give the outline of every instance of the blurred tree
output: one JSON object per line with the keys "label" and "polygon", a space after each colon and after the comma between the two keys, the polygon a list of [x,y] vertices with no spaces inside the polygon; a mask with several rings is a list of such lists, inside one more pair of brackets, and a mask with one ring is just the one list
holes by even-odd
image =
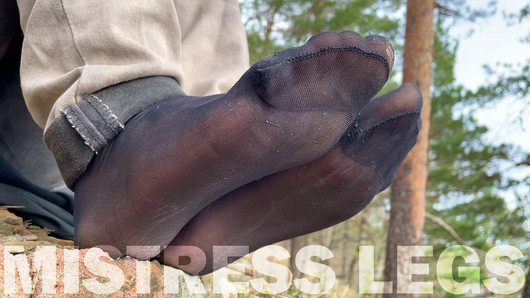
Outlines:
{"label": "blurred tree", "polygon": [[[526,218],[524,203],[528,198],[515,196],[514,208],[509,209],[505,200],[499,195],[499,191],[509,191],[529,182],[528,179],[517,180],[509,177],[505,169],[521,166],[527,166],[519,161],[527,158],[527,154],[516,148],[505,144],[493,145],[485,141],[487,127],[478,124],[471,113],[465,108],[475,103],[475,98],[467,96],[470,92],[455,83],[454,75],[455,55],[458,42],[450,37],[448,26],[444,26],[442,19],[437,19],[434,52],[435,61],[431,118],[432,122],[431,131],[427,211],[442,218],[465,240],[467,245],[481,249],[487,250],[498,241],[510,239],[521,244],[528,233],[524,225]],[[428,224],[424,235],[428,243],[438,245],[441,250],[448,242],[447,231],[437,225]]]}
{"label": "blurred tree", "polygon": [[391,13],[399,10],[403,0],[386,0],[382,1],[372,0],[293,0],[289,1],[281,0],[248,0],[241,2],[241,8],[245,23],[252,63],[286,47],[298,45],[313,35],[323,31],[332,31],[337,32],[348,30],[357,32],[363,35],[370,34],[381,34],[395,42],[400,35],[401,26],[404,20],[399,13]]}
{"label": "blurred tree", "polygon": [[[487,250],[493,245],[505,242],[522,248],[528,241],[528,216],[529,196],[522,194],[507,204],[504,194],[530,182],[530,178],[516,180],[507,175],[507,169],[529,166],[529,155],[509,145],[491,145],[485,139],[488,128],[477,124],[470,107],[476,107],[478,103],[494,101],[509,94],[515,94],[520,97],[528,94],[528,86],[520,83],[529,77],[528,69],[522,68],[507,74],[495,81],[496,87],[488,85],[473,93],[455,83],[454,72],[455,57],[458,41],[450,37],[449,29],[457,22],[490,16],[494,10],[494,1],[489,1],[484,9],[472,10],[466,0],[437,0],[436,11],[432,96],[429,160],[429,176],[426,209],[429,220],[425,222],[423,241],[435,246],[435,256],[447,246],[461,242],[482,250]],[[317,0],[246,0],[241,5],[248,35],[252,62],[289,46],[298,45],[314,33],[327,30],[333,31],[354,30],[362,34],[373,33],[389,37],[398,51],[395,72],[399,72],[402,67],[399,58],[403,44],[405,1]],[[350,220],[350,226],[343,224],[336,226],[334,233],[322,232],[309,235],[303,240],[312,244],[328,242],[329,238],[338,263],[333,267],[337,272],[343,267],[341,276],[350,286],[359,280],[357,273],[353,273],[358,263],[357,254],[358,244],[376,246],[376,267],[380,269],[384,261],[384,237],[388,228],[388,192],[384,192],[359,215]],[[398,86],[394,76],[384,90]],[[525,256],[530,253],[526,245]]]}
{"label": "blurred tree", "polygon": [[302,235],[291,239],[290,244],[290,255],[292,256],[290,260],[290,269],[293,275],[293,279],[296,279],[302,277],[302,273],[296,265],[295,258],[295,257],[299,251],[301,249],[307,245],[308,245],[308,235]]}
{"label": "blurred tree", "polygon": [[[472,92],[455,83],[454,70],[458,41],[450,37],[451,24],[442,16],[437,17],[434,53],[435,61],[432,99],[430,156],[427,201],[427,213],[434,218],[443,219],[443,223],[451,228],[457,238],[446,227],[432,220],[427,221],[425,225],[424,241],[434,246],[435,256],[448,246],[455,244],[465,244],[481,251],[488,251],[493,245],[508,244],[521,248],[526,258],[518,261],[518,265],[530,268],[530,249],[528,241],[530,233],[528,222],[530,214],[530,195],[528,191],[530,177],[514,178],[509,173],[530,165],[528,153],[507,144],[494,145],[486,141],[487,127],[480,125],[473,117],[473,112],[489,103],[495,103],[509,96],[528,101],[528,88],[529,66],[524,66],[520,69],[500,74],[490,69],[489,76],[498,78],[493,83],[483,86]],[[485,278],[489,273],[482,267],[481,278]]]}
{"label": "blurred tree", "polygon": [[[322,31],[333,31],[337,32],[348,30],[357,32],[362,35],[373,34],[380,34],[390,39],[396,50],[402,49],[402,42],[401,38],[404,25],[403,6],[404,0],[293,0],[289,1],[281,0],[247,0],[240,3],[248,39],[251,63],[283,49],[287,47],[299,45],[313,35]],[[382,221],[375,221],[375,228],[366,223],[366,218],[384,217],[385,206],[382,202],[377,204],[371,204],[371,208],[365,211],[360,225],[361,229],[348,230],[344,224],[338,227],[339,231],[329,230],[311,235],[298,237],[291,240],[291,252],[293,256],[305,243],[319,243],[323,245],[332,244],[343,248],[341,258],[341,262],[348,262],[348,266],[338,266],[348,272],[341,272],[344,279],[355,280],[359,277],[352,272],[357,263],[356,252],[357,245],[350,250],[347,242],[361,243],[364,226],[372,229],[370,235],[378,235],[378,239],[384,239],[385,231],[380,225]],[[400,84],[391,79],[385,87],[383,93],[395,88]],[[343,236],[338,242],[332,238]],[[299,273],[295,270],[294,274],[298,277]],[[373,217],[368,214],[379,214]],[[385,245],[382,240],[379,246]]]}
{"label": "blurred tree", "polygon": [[[467,92],[466,97],[472,99],[481,104],[495,102],[503,99],[510,95],[518,98],[525,99],[530,103],[530,60],[527,60],[526,63],[519,65],[506,64],[499,60],[495,66],[485,65],[485,69],[488,75],[497,78],[492,83],[484,85],[474,92]],[[507,14],[505,17],[507,22],[513,26],[530,23],[530,4],[521,8],[518,13]],[[530,31],[527,36],[522,37],[520,42],[530,44]]]}
{"label": "blurred tree", "polygon": [[[424,106],[422,115],[423,125],[417,143],[397,172],[391,190],[391,210],[387,244],[385,279],[395,281],[398,268],[404,268],[400,263],[407,260],[397,260],[396,245],[410,245],[419,244],[422,240],[424,217],[427,193],[428,160],[433,160],[433,156],[428,156],[428,147],[430,142],[437,138],[429,135],[431,123],[431,104],[430,91],[432,87],[432,65],[433,61],[440,71],[445,71],[444,76],[436,76],[434,80],[435,85],[452,87],[454,82],[453,70],[454,56],[436,55],[445,52],[451,53],[450,44],[438,44],[438,52],[434,53],[434,14],[435,8],[440,22],[449,20],[453,23],[463,20],[473,20],[490,16],[495,12],[496,1],[489,1],[486,7],[478,9],[470,7],[466,0],[450,0],[424,1],[408,0],[407,5],[407,26],[405,36],[405,44],[403,74],[403,83],[411,82],[417,84],[420,88],[424,97]],[[479,134],[485,127],[476,127],[476,130],[471,129],[475,134]],[[453,151],[446,155],[440,155],[451,159]],[[444,183],[444,176],[440,176],[439,182]],[[453,105],[444,110],[452,112]],[[447,36],[449,32],[436,32]],[[451,131],[451,133],[458,135],[459,131]],[[433,108],[433,113],[439,111]],[[469,134],[465,137],[474,137]]]}
{"label": "blurred tree", "polygon": [[409,259],[400,259],[396,250],[398,245],[419,245],[422,238],[425,207],[425,197],[428,169],[428,152],[431,104],[430,91],[432,80],[433,48],[434,40],[434,14],[435,0],[407,0],[407,21],[406,26],[403,71],[403,83],[414,83],[419,87],[423,96],[422,127],[416,144],[397,171],[391,187],[391,207],[389,228],[387,239],[385,277],[386,281],[392,281],[398,293],[408,293],[408,285],[397,282],[397,276],[401,274],[407,275],[407,272],[397,272],[406,268],[403,264],[409,263]]}

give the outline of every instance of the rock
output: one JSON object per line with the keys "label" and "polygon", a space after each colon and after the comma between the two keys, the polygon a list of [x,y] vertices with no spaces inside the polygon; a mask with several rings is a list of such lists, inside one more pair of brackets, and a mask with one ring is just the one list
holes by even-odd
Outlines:
{"label": "rock", "polygon": [[38,237],[36,235],[32,234],[29,234],[22,237],[25,241],[34,241],[38,240]]}
{"label": "rock", "polygon": [[25,248],[22,246],[12,246],[9,244],[4,245],[7,247],[7,251],[11,254],[21,253],[25,251]]}

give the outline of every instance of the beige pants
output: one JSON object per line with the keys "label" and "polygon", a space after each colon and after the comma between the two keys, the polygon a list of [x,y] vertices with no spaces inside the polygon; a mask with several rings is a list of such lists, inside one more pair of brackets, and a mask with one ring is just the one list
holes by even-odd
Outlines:
{"label": "beige pants", "polygon": [[232,86],[248,67],[248,49],[237,0],[18,0],[19,11],[24,38],[21,66],[21,82],[24,96],[29,110],[36,122],[45,129],[45,139],[48,147],[52,150],[67,184],[72,187],[93,156],[124,128],[127,120],[149,105],[183,91],[187,94],[200,96],[225,92]]}

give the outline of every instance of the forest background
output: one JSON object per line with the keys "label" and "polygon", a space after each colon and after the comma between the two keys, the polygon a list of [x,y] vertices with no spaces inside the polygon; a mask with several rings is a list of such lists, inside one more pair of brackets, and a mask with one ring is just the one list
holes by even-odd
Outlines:
{"label": "forest background", "polygon": [[[428,177],[425,194],[425,212],[419,215],[424,223],[420,239],[409,244],[433,245],[434,249],[433,263],[444,249],[452,245],[466,245],[475,249],[483,262],[485,252],[496,245],[509,244],[521,249],[525,257],[514,262],[528,273],[530,269],[530,117],[530,1],[505,1],[437,0],[434,5],[433,23],[434,35],[432,55],[432,69],[430,125],[428,132]],[[402,82],[403,60],[407,12],[407,0],[245,0],[240,3],[248,38],[251,63],[288,47],[300,45],[313,35],[323,31],[355,31],[362,35],[379,34],[388,38],[394,45],[396,52],[396,63],[391,78],[381,93],[385,93],[398,87]],[[294,253],[306,244],[319,244],[329,247],[336,255],[329,263],[337,275],[341,293],[349,297],[358,292],[358,254],[360,245],[373,245],[375,249],[375,280],[393,280],[387,264],[399,261],[388,259],[387,244],[395,235],[388,229],[391,211],[391,187],[376,197],[364,211],[347,221],[326,230],[295,238],[285,243]],[[480,280],[492,277],[482,262]],[[430,266],[431,276],[435,276],[435,263]],[[435,293],[445,292],[435,283]],[[491,295],[482,285],[481,295]],[[477,71],[476,64],[482,62],[484,66]],[[296,295],[296,289],[292,288],[288,294]],[[464,51],[459,51],[461,44],[465,46]],[[458,264],[465,266],[462,260]]]}

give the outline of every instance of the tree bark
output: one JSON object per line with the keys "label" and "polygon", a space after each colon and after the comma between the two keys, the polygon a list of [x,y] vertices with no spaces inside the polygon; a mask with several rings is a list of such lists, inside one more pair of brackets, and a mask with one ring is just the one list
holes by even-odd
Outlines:
{"label": "tree bark", "polygon": [[414,83],[420,87],[424,100],[422,112],[422,128],[419,134],[417,143],[396,173],[395,179],[391,187],[391,208],[387,244],[385,266],[385,279],[394,283],[394,291],[402,292],[406,289],[397,289],[396,277],[399,266],[404,260],[398,259],[396,250],[398,245],[412,245],[419,244],[423,233],[423,228],[425,209],[426,186],[428,169],[428,151],[430,120],[430,89],[432,81],[433,48],[434,40],[434,0],[408,0],[403,69],[403,83]]}
{"label": "tree bark", "polygon": [[[353,257],[352,261],[350,262],[349,273],[347,281],[350,281],[351,288],[358,291],[359,287],[359,275],[354,273],[359,261],[358,248],[356,253]],[[367,213],[368,212],[364,211],[359,214],[358,232],[358,236],[359,240],[357,242],[357,247],[363,244],[364,234],[366,222]]]}
{"label": "tree bark", "polygon": [[343,223],[343,229],[342,250],[342,255],[341,270],[341,274],[344,278],[348,276],[348,266],[349,244],[348,234],[349,232],[349,222],[348,220]]}
{"label": "tree bark", "polygon": [[321,232],[322,240],[321,245],[322,245],[332,250],[334,231],[335,233],[335,226],[332,226],[322,231]]}
{"label": "tree bark", "polygon": [[530,270],[529,268],[526,278],[526,283],[523,290],[522,295],[523,298],[530,298]]}
{"label": "tree bark", "polygon": [[290,250],[291,256],[290,263],[291,271],[293,275],[293,279],[300,278],[301,278],[303,274],[298,270],[303,268],[297,268],[295,261],[296,256],[300,249],[302,249],[306,244],[308,235],[303,235],[291,239],[291,252]]}

